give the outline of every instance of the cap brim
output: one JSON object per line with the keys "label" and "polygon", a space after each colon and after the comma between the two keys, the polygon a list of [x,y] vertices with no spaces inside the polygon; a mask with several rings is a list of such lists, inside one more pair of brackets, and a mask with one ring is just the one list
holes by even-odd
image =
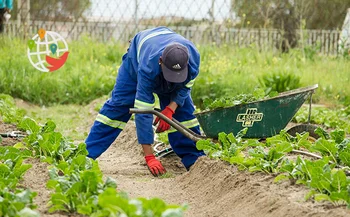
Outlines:
{"label": "cap brim", "polygon": [[169,69],[164,65],[166,64],[162,64],[162,69],[164,78],[168,81],[171,82],[176,83],[180,83],[184,82],[187,78],[188,74],[188,68],[187,66],[183,69],[179,71],[174,71]]}

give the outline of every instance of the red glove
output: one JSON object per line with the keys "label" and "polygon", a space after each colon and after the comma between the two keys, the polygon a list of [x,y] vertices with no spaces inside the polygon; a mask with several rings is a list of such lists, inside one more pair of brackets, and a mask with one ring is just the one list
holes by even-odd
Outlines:
{"label": "red glove", "polygon": [[[170,125],[163,120],[158,117],[157,117],[154,123],[152,124],[155,125],[160,121],[160,122],[156,131],[156,133],[164,132],[165,131],[170,129]],[[172,117],[175,112],[168,106],[161,112],[161,113],[166,116],[170,119],[172,119]]]}
{"label": "red glove", "polygon": [[160,162],[160,161],[157,160],[153,154],[151,155],[145,156],[145,159],[148,167],[151,173],[155,176],[161,175],[165,173],[166,173],[166,171]]}

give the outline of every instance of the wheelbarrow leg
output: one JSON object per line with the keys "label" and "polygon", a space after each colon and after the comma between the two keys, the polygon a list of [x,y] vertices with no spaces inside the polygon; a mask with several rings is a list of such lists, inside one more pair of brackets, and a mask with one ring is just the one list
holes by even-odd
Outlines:
{"label": "wheelbarrow leg", "polygon": [[310,94],[309,110],[308,120],[308,124],[310,124],[311,120],[311,115],[312,101],[312,97],[313,93]]}

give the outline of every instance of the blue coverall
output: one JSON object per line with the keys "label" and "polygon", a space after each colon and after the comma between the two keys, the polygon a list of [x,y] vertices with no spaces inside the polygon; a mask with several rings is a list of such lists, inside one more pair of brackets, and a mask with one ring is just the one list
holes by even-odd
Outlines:
{"label": "blue coverall", "polygon": [[0,0],[0,9],[2,9],[6,7],[7,8],[11,10],[12,10],[13,6],[13,1],[11,0]]}
{"label": "blue coverall", "polygon": [[4,16],[5,12],[5,8],[9,8],[7,9],[12,10],[13,7],[12,0],[0,0],[0,34],[3,33],[4,29],[4,25],[6,20]]}
{"label": "blue coverall", "polygon": [[[98,157],[107,149],[120,133],[125,126],[130,117],[129,108],[153,108],[155,101],[153,93],[157,94],[160,101],[160,105],[162,110],[172,101],[176,102],[178,106],[173,117],[192,130],[196,133],[200,135],[199,125],[197,120],[194,115],[194,106],[190,94],[195,79],[199,72],[200,56],[194,44],[180,35],[165,27],[159,27],[157,28],[145,30],[135,35],[130,44],[127,53],[123,55],[121,64],[111,98],[106,101],[99,113],[86,140],[88,156],[94,159]],[[180,43],[188,48],[189,53],[188,76],[184,83],[171,83],[166,81],[163,77],[159,60],[162,53],[167,45],[175,42]],[[196,161],[198,157],[204,155],[203,151],[198,151],[194,142],[172,128],[170,128],[168,136],[169,142],[174,151],[182,160],[182,162],[187,169]],[[152,126],[153,118],[152,114],[135,114],[138,142],[141,144],[153,144],[154,140],[154,135]]]}

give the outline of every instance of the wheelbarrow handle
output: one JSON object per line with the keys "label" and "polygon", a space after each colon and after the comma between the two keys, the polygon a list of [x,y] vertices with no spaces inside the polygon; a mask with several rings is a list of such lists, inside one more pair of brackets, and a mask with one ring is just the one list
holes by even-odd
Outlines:
{"label": "wheelbarrow handle", "polygon": [[144,109],[130,108],[129,113],[140,114],[151,114],[155,115],[161,119],[163,120],[174,128],[181,133],[191,140],[196,142],[202,139],[207,139],[207,137],[200,135],[197,134],[191,130],[187,128],[174,118],[172,120],[167,117],[160,112],[157,111],[153,109]]}

